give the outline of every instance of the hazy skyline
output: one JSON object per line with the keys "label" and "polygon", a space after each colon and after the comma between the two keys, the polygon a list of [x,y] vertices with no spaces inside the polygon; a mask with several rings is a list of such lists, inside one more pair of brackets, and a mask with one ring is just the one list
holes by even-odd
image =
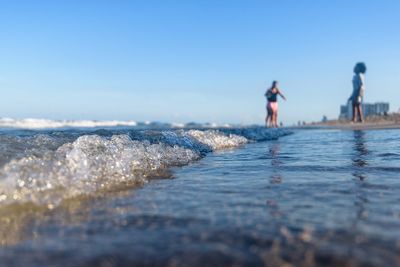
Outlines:
{"label": "hazy skyline", "polygon": [[0,117],[66,119],[107,119],[147,121],[189,122],[263,123],[265,115],[265,99],[262,95],[274,79],[280,81],[280,88],[288,98],[288,102],[280,101],[280,120],[287,124],[303,121],[320,120],[324,114],[331,118],[337,118],[340,107],[351,94],[352,68],[357,61],[364,61],[367,65],[365,102],[390,101],[392,112],[400,107],[399,83],[400,35],[398,34],[400,2],[395,0],[379,1],[284,1],[20,1],[0,1],[0,91]]}

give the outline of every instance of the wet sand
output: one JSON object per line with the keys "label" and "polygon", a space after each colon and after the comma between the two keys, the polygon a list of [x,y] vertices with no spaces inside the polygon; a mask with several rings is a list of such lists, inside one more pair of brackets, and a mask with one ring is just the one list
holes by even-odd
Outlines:
{"label": "wet sand", "polygon": [[342,120],[331,120],[324,122],[311,123],[300,127],[301,128],[333,129],[348,130],[367,130],[390,129],[400,129],[400,114],[394,113],[396,114],[392,114],[385,116],[379,116],[367,117],[365,122],[361,123],[354,123],[350,121]]}
{"label": "wet sand", "polygon": [[362,123],[356,123],[340,122],[342,123],[338,123],[332,124],[324,123],[312,124],[299,127],[299,128],[303,128],[308,129],[306,128],[315,129],[315,128],[322,129],[329,129],[350,130],[364,130],[395,129],[400,129],[400,124],[398,123],[370,123],[366,122]]}

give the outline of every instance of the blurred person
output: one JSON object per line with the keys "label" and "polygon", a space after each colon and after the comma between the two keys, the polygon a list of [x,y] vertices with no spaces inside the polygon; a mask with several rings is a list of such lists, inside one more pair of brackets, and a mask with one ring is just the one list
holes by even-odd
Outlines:
{"label": "blurred person", "polygon": [[266,126],[267,127],[273,127],[277,128],[278,126],[277,120],[278,114],[278,95],[279,95],[286,101],[285,97],[279,89],[278,86],[278,81],[273,81],[272,86],[266,91],[265,96],[267,99],[267,116],[265,120]]}
{"label": "blurred person", "polygon": [[355,65],[354,70],[354,74],[352,82],[353,86],[353,90],[352,94],[349,99],[352,103],[352,109],[353,113],[352,122],[357,122],[357,116],[359,122],[364,122],[362,107],[363,97],[364,97],[365,85],[365,78],[364,76],[366,72],[366,67],[365,63],[360,62]]}

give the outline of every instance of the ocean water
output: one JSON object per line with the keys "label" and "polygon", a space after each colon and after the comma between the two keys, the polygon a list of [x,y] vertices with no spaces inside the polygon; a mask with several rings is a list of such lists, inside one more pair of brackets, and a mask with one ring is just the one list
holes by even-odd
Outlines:
{"label": "ocean water", "polygon": [[259,127],[235,127],[211,128],[195,125],[177,127],[146,124],[102,129],[80,128],[29,130],[11,128],[0,130],[0,266],[400,266],[400,157],[399,130],[360,131],[267,129]]}

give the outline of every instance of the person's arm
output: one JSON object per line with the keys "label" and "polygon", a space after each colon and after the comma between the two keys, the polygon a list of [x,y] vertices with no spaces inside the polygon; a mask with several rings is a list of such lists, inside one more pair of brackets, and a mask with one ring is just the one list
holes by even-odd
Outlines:
{"label": "person's arm", "polygon": [[353,91],[348,99],[348,101],[352,101],[352,100],[354,97],[354,91]]}
{"label": "person's arm", "polygon": [[278,88],[277,91],[278,89],[278,93],[286,102],[286,98]]}
{"label": "person's arm", "polygon": [[365,84],[364,77],[362,74],[359,74],[359,96],[363,97],[365,88]]}

